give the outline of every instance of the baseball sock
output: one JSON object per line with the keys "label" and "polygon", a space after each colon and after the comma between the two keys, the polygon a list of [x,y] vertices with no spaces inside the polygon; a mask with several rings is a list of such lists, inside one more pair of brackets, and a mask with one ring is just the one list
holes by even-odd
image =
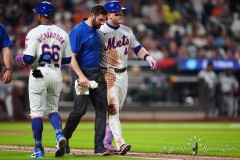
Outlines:
{"label": "baseball sock", "polygon": [[32,121],[32,131],[35,142],[35,147],[38,148],[42,148],[42,137],[43,125],[42,118],[33,118]]}
{"label": "baseball sock", "polygon": [[62,121],[60,116],[59,113],[55,112],[53,114],[52,112],[49,116],[49,119],[56,133],[56,136],[60,134],[63,134],[62,127]]}
{"label": "baseball sock", "polygon": [[113,135],[110,129],[109,123],[106,123],[106,132],[105,133],[104,144],[112,144],[113,139]]}

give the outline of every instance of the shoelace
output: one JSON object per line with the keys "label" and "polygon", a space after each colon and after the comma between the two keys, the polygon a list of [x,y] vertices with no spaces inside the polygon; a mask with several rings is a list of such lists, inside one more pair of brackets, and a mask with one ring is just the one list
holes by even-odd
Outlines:
{"label": "shoelace", "polygon": [[33,156],[37,156],[36,155],[42,152],[35,152],[31,155]]}

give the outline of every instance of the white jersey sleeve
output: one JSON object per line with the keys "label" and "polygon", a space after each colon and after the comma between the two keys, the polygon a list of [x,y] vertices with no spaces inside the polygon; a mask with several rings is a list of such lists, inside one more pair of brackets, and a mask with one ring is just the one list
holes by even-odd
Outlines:
{"label": "white jersey sleeve", "polygon": [[98,32],[100,36],[101,42],[100,48],[101,54],[101,59],[100,63],[102,67],[106,67],[121,68],[127,67],[128,55],[129,48],[135,49],[136,47],[140,45],[140,44],[137,40],[132,31],[129,27],[122,25],[121,24],[118,28],[114,28],[110,27],[106,22],[104,25],[102,25]]}
{"label": "white jersey sleeve", "polygon": [[37,68],[38,64],[38,59],[39,61],[40,56],[36,55],[38,54],[38,49],[40,44],[41,43],[37,41],[37,37],[35,31],[36,29],[35,28],[28,32],[28,33],[26,37],[25,44],[25,48],[23,52],[24,55],[29,55],[33,57],[34,57],[35,61],[33,63],[31,67],[33,69]]}
{"label": "white jersey sleeve", "polygon": [[130,39],[130,43],[129,44],[130,48],[135,49],[137,46],[141,45],[140,44],[133,33],[133,32],[130,28],[130,35],[129,33],[130,37],[129,35]]}
{"label": "white jersey sleeve", "polygon": [[39,44],[38,40],[37,42],[36,33],[34,31],[36,30],[34,29],[30,31],[29,32],[26,37],[25,44],[25,48],[23,53],[26,55],[29,55],[35,57],[37,56],[37,51]]}

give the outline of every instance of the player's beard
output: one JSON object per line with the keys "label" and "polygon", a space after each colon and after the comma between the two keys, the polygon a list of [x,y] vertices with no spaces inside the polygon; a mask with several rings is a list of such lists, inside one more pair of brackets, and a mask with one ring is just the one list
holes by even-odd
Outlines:
{"label": "player's beard", "polygon": [[98,24],[96,21],[96,17],[94,17],[92,21],[92,28],[95,29],[99,29],[101,26],[101,24]]}

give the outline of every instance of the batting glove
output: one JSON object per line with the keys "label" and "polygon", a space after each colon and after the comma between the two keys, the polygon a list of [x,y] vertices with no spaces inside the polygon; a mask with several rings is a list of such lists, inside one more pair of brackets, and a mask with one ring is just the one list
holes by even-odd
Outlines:
{"label": "batting glove", "polygon": [[148,56],[147,55],[146,60],[149,64],[152,70],[153,68],[153,70],[157,69],[157,64],[155,60],[150,56]]}
{"label": "batting glove", "polygon": [[24,54],[17,54],[15,58],[15,62],[20,66],[25,66],[23,60],[23,58]]}

